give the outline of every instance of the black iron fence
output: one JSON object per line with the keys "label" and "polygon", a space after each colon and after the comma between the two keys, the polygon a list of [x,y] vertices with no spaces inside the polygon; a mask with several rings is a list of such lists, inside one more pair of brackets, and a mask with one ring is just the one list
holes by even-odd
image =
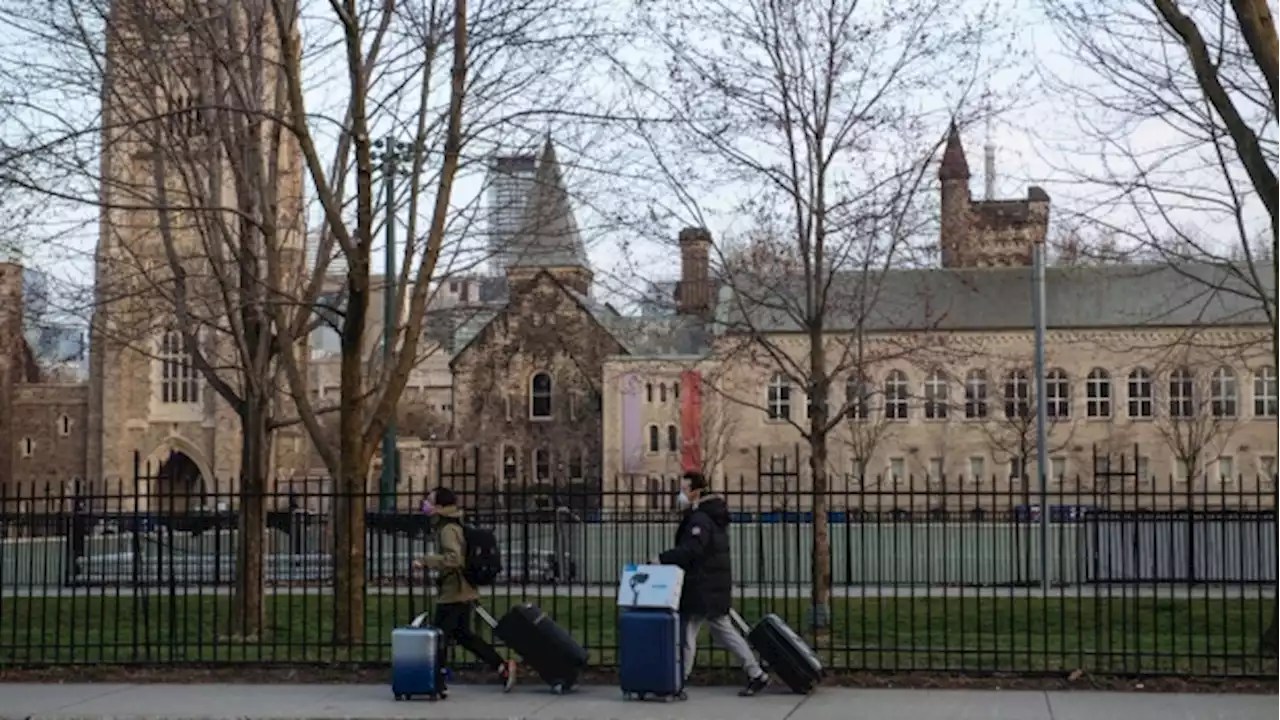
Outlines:
{"label": "black iron fence", "polygon": [[[1048,673],[1070,671],[1236,676],[1275,675],[1275,649],[1265,639],[1274,630],[1277,562],[1274,478],[1200,478],[1188,483],[1131,476],[1055,479],[1043,495],[1020,478],[834,477],[825,499],[831,578],[826,627],[813,628],[814,495],[810,481],[794,468],[772,466],[718,490],[730,505],[736,606],[749,619],[774,611],[807,635],[827,664],[840,670]],[[325,480],[279,480],[268,495],[262,549],[265,592],[260,626],[248,621],[235,585],[241,556],[240,499],[233,483],[169,485],[145,472],[127,482],[0,485],[0,664],[141,663],[388,662],[390,630],[432,606],[432,578],[413,569],[413,560],[431,551],[431,526],[418,507],[430,487],[451,486],[474,523],[493,529],[503,547],[505,572],[482,601],[496,613],[522,600],[537,603],[579,638],[598,666],[611,667],[617,657],[615,587],[621,565],[649,559],[673,542],[677,478],[613,478],[606,482],[527,482],[496,485],[475,473],[474,457],[440,461],[432,478],[402,481],[390,496],[366,495],[363,607],[351,608],[332,592],[336,566],[332,532],[341,495]],[[342,612],[359,613],[355,637],[334,639],[335,619]],[[716,652],[699,667],[728,667],[731,660]]]}

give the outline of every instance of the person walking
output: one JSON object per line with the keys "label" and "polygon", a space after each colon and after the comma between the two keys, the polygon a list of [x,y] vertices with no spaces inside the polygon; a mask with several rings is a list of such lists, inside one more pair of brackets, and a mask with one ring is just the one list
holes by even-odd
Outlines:
{"label": "person walking", "polygon": [[685,680],[691,674],[702,625],[708,626],[714,643],[736,655],[747,677],[746,685],[738,694],[742,696],[754,696],[767,687],[771,679],[760,666],[746,640],[732,623],[729,614],[732,604],[732,571],[729,532],[730,516],[726,501],[710,492],[706,478],[699,472],[684,473],[678,504],[685,512],[676,534],[675,546],[658,555],[658,563],[682,567],[685,576],[679,609],[683,626]]}
{"label": "person walking", "polygon": [[474,608],[480,597],[477,589],[467,580],[465,572],[467,555],[466,536],[462,525],[463,513],[457,504],[456,493],[441,486],[430,493],[423,505],[423,510],[430,516],[436,535],[436,552],[414,562],[415,569],[426,568],[437,572],[437,601],[433,624],[444,637],[438,648],[436,667],[437,688],[441,699],[447,696],[444,671],[447,666],[449,646],[454,643],[460,645],[497,673],[506,693],[511,690],[516,680],[516,661],[504,660],[494,647],[473,631]]}

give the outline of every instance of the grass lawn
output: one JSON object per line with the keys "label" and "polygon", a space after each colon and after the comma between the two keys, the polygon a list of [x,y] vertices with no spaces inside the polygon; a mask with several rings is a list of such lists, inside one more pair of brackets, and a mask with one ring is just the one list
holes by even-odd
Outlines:
{"label": "grass lawn", "polygon": [[[1079,668],[1094,673],[1171,673],[1205,675],[1274,673],[1274,665],[1258,653],[1258,639],[1270,618],[1271,602],[1253,599],[938,598],[855,598],[834,600],[830,633],[808,638],[829,668],[859,670],[1052,672]],[[100,663],[323,662],[383,663],[389,661],[389,633],[429,605],[420,601],[412,608],[407,596],[368,598],[365,642],[352,648],[331,645],[332,599],[325,596],[267,596],[264,636],[249,640],[229,637],[233,605],[229,596],[168,596],[160,592],[143,599],[106,595],[54,598],[0,598],[0,664]],[[612,665],[616,656],[616,608],[612,598],[532,598],[588,648],[595,664]],[[803,629],[807,601],[741,599],[737,609],[750,620],[775,611],[797,629]],[[522,597],[495,595],[484,602],[497,615]],[[729,666],[727,654],[701,655],[700,667]]]}

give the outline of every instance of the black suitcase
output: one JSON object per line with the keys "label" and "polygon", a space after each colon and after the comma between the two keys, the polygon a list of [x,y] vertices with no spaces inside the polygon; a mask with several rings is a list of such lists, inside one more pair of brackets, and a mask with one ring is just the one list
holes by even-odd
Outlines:
{"label": "black suitcase", "polygon": [[521,657],[551,688],[553,693],[558,694],[575,690],[581,672],[588,664],[588,655],[585,649],[563,628],[532,603],[523,603],[511,608],[498,622],[483,608],[478,608],[479,615],[493,628],[495,636]]}
{"label": "black suitcase", "polygon": [[799,694],[808,694],[817,686],[825,674],[820,661],[812,649],[777,614],[769,613],[755,626],[748,629],[746,623],[736,611],[731,611],[732,618],[746,634],[749,643],[760,655],[764,663],[774,675],[782,679],[793,692]]}

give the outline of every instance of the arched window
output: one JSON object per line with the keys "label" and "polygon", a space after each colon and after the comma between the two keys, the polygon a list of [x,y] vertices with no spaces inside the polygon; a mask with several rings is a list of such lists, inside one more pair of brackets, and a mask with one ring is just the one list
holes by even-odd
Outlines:
{"label": "arched window", "polygon": [[69,416],[63,413],[58,420],[58,431],[60,435],[64,437],[69,436],[71,428],[71,420]]}
{"label": "arched window", "polygon": [[1048,371],[1045,379],[1046,409],[1047,416],[1051,418],[1064,419],[1070,417],[1070,384],[1065,371],[1056,368]]}
{"label": "arched window", "polygon": [[648,428],[648,451],[651,453],[659,453],[661,444],[660,439],[660,431],[657,425],[650,425]]}
{"label": "arched window", "polygon": [[546,372],[538,372],[533,375],[530,382],[530,418],[535,419],[551,419],[553,411],[552,397],[553,393],[553,385],[551,375]]}
{"label": "arched window", "polygon": [[949,410],[949,382],[947,376],[940,369],[935,369],[927,378],[924,387],[925,402],[924,415],[926,419],[936,420],[947,419]]}
{"label": "arched window", "polygon": [[654,387],[652,383],[646,383],[645,387],[646,391],[646,402],[652,403],[654,400]]}
{"label": "arched window", "polygon": [[1152,418],[1154,413],[1153,400],[1153,390],[1150,372],[1143,368],[1136,368],[1129,373],[1127,384],[1128,395],[1127,400],[1129,417],[1137,419]]}
{"label": "arched window", "polygon": [[1226,418],[1235,417],[1238,413],[1238,384],[1235,372],[1230,367],[1221,367],[1216,369],[1211,377],[1210,389],[1211,401],[1211,412],[1214,417]]}
{"label": "arched window", "polygon": [[1254,375],[1254,413],[1257,417],[1266,418],[1273,418],[1277,416],[1280,409],[1280,387],[1278,387],[1276,368],[1271,366],[1265,366],[1258,369]]}
{"label": "arched window", "polygon": [[659,402],[663,403],[667,402],[667,385],[664,383],[659,383]]}
{"label": "arched window", "polygon": [[770,380],[767,391],[767,417],[771,420],[786,420],[791,418],[791,384],[782,373],[775,373]]}
{"label": "arched window", "polygon": [[1086,382],[1086,415],[1091,418],[1108,418],[1112,415],[1111,382],[1109,374],[1104,368],[1093,368],[1088,374]]}
{"label": "arched window", "polygon": [[1011,371],[1006,374],[1004,384],[1004,410],[1006,418],[1013,419],[1024,419],[1030,416],[1030,386],[1027,372],[1019,369]]}
{"label": "arched window", "polygon": [[909,407],[908,403],[909,391],[908,379],[901,370],[892,370],[885,380],[885,419],[890,420],[906,420],[909,415]]}
{"label": "arched window", "polygon": [[965,417],[969,419],[985,419],[988,415],[988,382],[986,370],[974,369],[967,373],[965,383]]}
{"label": "arched window", "polygon": [[679,452],[680,448],[679,441],[679,435],[677,426],[673,424],[669,424],[667,427],[667,451],[671,453]]}
{"label": "arched window", "polygon": [[503,449],[503,463],[502,474],[504,482],[509,484],[515,481],[518,475],[518,460],[517,449],[511,445],[505,445]]}
{"label": "arched window", "polygon": [[536,481],[541,482],[546,482],[550,480],[551,476],[551,472],[550,451],[546,448],[538,448],[534,450],[533,461]]}
{"label": "arched window", "polygon": [[168,404],[193,404],[199,402],[199,381],[191,354],[188,350],[182,333],[177,331],[167,331],[162,336],[160,346],[159,359],[161,366],[161,402]]}
{"label": "arched window", "polygon": [[1189,368],[1176,368],[1169,376],[1169,411],[1170,417],[1179,418],[1187,418],[1195,416],[1194,376]]}
{"label": "arched window", "polygon": [[847,417],[852,420],[868,420],[870,415],[870,400],[873,390],[870,381],[864,376],[856,376],[848,378],[846,384]]}
{"label": "arched window", "polygon": [[673,396],[675,400],[679,400],[681,392],[681,386],[679,382],[674,382],[672,388]]}

